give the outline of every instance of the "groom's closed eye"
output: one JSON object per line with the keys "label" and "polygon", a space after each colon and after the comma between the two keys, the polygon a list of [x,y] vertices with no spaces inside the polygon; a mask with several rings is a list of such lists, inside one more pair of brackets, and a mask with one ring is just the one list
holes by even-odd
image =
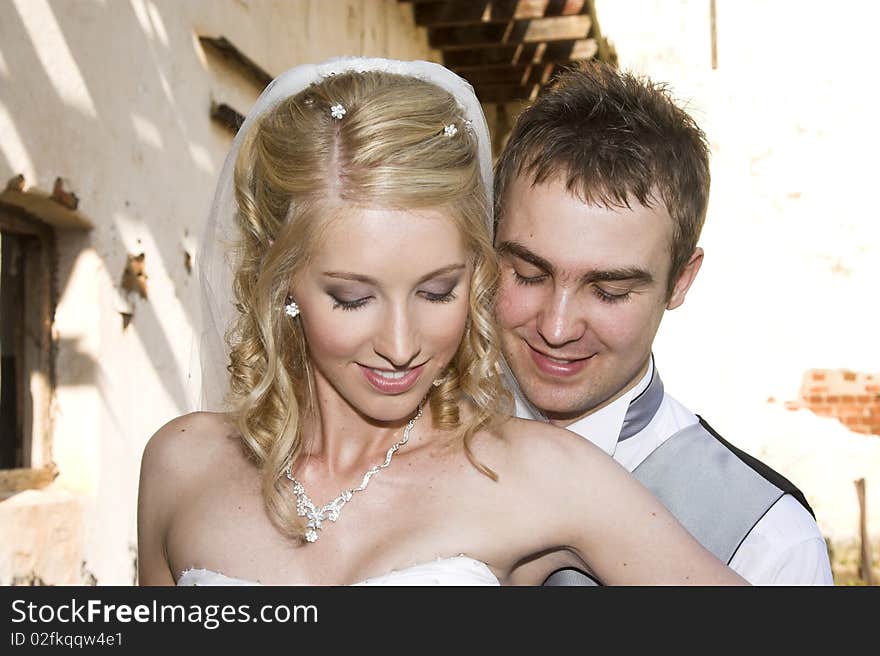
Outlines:
{"label": "groom's closed eye", "polygon": [[541,273],[553,275],[555,272],[555,268],[549,261],[533,252],[524,246],[516,242],[510,241],[506,241],[500,243],[496,249],[498,256],[503,259],[505,258],[512,259],[523,265],[529,265],[535,269],[540,270]]}

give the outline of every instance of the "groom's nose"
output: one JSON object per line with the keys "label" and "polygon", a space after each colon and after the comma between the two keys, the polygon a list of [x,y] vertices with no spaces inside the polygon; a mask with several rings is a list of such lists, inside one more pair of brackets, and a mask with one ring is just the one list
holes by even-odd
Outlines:
{"label": "groom's nose", "polygon": [[536,324],[537,331],[548,346],[556,348],[577,340],[584,335],[585,327],[585,321],[579,315],[577,299],[573,290],[555,287],[550,298],[538,313]]}

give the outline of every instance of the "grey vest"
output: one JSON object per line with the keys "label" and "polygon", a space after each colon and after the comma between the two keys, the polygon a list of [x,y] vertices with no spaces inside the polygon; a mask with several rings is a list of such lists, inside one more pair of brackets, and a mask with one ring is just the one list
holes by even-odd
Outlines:
{"label": "grey vest", "polygon": [[[657,497],[692,535],[721,561],[729,564],[740,545],[751,530],[777,500],[786,493],[791,494],[812,514],[811,510],[801,492],[789,481],[759,461],[726,442],[701,418],[698,423],[683,429],[669,438],[654,451],[633,471],[633,475]],[[580,586],[601,584],[577,569],[562,569],[552,574],[543,584],[549,586]]]}

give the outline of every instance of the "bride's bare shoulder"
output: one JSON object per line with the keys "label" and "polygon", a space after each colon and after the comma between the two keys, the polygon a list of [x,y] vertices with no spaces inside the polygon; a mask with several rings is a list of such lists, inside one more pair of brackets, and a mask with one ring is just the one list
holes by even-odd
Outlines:
{"label": "bride's bare shoulder", "polygon": [[506,459],[515,461],[530,471],[552,472],[556,468],[581,467],[592,464],[603,466],[610,460],[607,455],[589,441],[572,432],[544,422],[510,417],[496,424],[489,432],[491,437],[482,442],[489,448],[504,450]]}
{"label": "bride's bare shoulder", "polygon": [[218,471],[228,471],[229,465],[242,460],[240,443],[234,423],[225,414],[198,412],[173,419],[156,431],[148,441],[142,456],[138,496],[138,529],[139,575],[141,583],[171,585],[175,580],[168,559],[168,545],[166,541],[180,511],[189,507],[194,500],[199,498]]}
{"label": "bride's bare shoulder", "polygon": [[142,459],[142,475],[161,475],[165,477],[185,473],[192,470],[201,471],[215,459],[228,457],[229,453],[235,450],[240,450],[240,442],[234,422],[228,414],[208,412],[195,412],[175,418],[164,425],[150,438],[145,447]]}

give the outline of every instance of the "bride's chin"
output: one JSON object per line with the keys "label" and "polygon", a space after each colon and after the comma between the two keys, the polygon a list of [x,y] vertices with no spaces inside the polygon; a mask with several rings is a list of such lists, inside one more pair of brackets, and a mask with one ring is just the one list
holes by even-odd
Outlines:
{"label": "bride's chin", "polygon": [[415,415],[419,408],[423,397],[415,394],[407,394],[400,397],[390,397],[371,400],[357,408],[361,415],[371,422],[386,424],[401,424],[407,422]]}
{"label": "bride's chin", "polygon": [[377,390],[359,375],[355,378],[330,378],[323,376],[319,370],[316,379],[317,405],[321,412],[329,412],[335,414],[334,410],[346,406],[360,415],[366,422],[388,424],[405,423],[415,415],[421,403],[433,388],[420,382],[401,394],[386,394]]}

